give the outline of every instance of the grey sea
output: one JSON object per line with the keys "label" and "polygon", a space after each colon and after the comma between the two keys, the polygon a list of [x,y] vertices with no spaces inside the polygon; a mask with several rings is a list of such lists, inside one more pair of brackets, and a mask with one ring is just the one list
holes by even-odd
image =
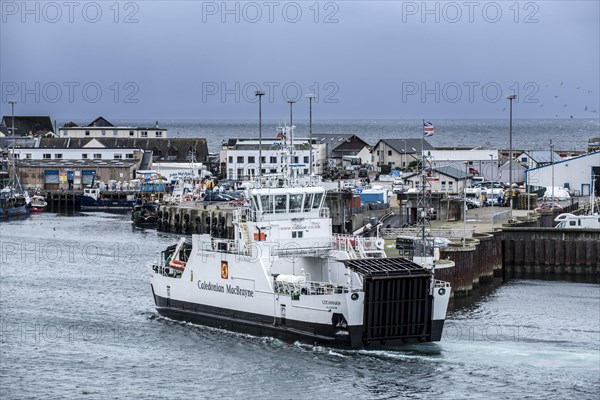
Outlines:
{"label": "grey sea", "polygon": [[[600,120],[596,114],[594,118],[562,119],[513,119],[513,149],[550,149],[550,139],[557,150],[571,151],[575,150],[582,151],[587,149],[588,138],[600,136]],[[479,147],[485,149],[509,149],[509,120],[472,119],[439,120],[426,120],[433,123],[436,129],[435,136],[426,139],[435,147]],[[258,137],[258,120],[110,120],[116,126],[153,126],[157,121],[161,127],[167,128],[169,137],[193,137],[206,138],[211,152],[218,152],[223,140],[230,138],[239,138]],[[371,145],[375,145],[379,139],[402,138],[419,138],[422,134],[422,120],[373,120],[363,119],[323,120],[317,117],[313,119],[313,133],[355,134]],[[287,121],[286,115],[279,119],[263,118],[263,137],[275,137],[277,126],[283,124]],[[298,115],[294,120],[298,137],[309,137],[309,126],[307,120]],[[76,120],[77,124],[88,124],[94,117],[87,120]],[[59,126],[69,121],[57,121]]]}
{"label": "grey sea", "polygon": [[598,399],[600,395],[600,285],[562,281],[514,280],[492,287],[468,304],[454,307],[449,315],[442,341],[384,351],[346,351],[284,342],[182,323],[159,317],[154,309],[147,266],[166,245],[176,243],[177,236],[131,228],[128,214],[83,213],[72,216],[45,213],[22,220],[0,222],[0,305],[1,325],[0,348],[0,399],[108,399],[119,398],[152,399],[297,399],[301,398],[324,399]]}

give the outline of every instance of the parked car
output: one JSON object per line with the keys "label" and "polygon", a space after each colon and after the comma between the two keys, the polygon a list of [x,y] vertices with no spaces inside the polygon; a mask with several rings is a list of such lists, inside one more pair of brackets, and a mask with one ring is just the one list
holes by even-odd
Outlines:
{"label": "parked car", "polygon": [[482,205],[481,201],[478,200],[473,198],[467,198],[466,201],[467,208],[471,209],[476,208],[482,207]]}
{"label": "parked car", "polygon": [[560,204],[556,203],[543,203],[533,210],[537,212],[542,211],[551,211],[555,210],[559,211],[565,209]]}

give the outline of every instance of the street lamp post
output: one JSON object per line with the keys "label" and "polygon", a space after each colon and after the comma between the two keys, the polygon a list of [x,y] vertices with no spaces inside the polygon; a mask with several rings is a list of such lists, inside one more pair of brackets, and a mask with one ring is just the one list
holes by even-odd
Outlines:
{"label": "street lamp post", "polygon": [[492,173],[491,192],[491,211],[492,229],[492,233],[494,229],[494,207],[493,209],[494,203],[494,196],[495,198],[494,191],[494,180],[493,165],[494,167],[493,158],[493,154],[490,154],[491,163],[492,169]]}
{"label": "street lamp post", "polygon": [[255,91],[255,96],[257,96],[259,100],[259,162],[258,173],[259,177],[262,176],[262,106],[261,102],[262,96],[265,94],[264,91]]}
{"label": "street lamp post", "polygon": [[551,189],[552,197],[552,201],[551,199],[552,205],[552,209],[554,209],[555,194],[554,189],[555,184],[554,179],[554,159],[553,155],[554,151],[553,152],[554,147],[552,141],[552,139],[550,139],[551,163],[552,167],[551,171],[552,177],[552,191]]}
{"label": "street lamp post", "polygon": [[306,96],[309,100],[309,155],[309,172],[311,177],[313,174],[313,153],[312,132],[312,101],[314,97],[315,99],[315,94],[307,94]]}
{"label": "street lamp post", "polygon": [[294,160],[294,155],[293,134],[293,104],[297,101],[293,99],[290,99],[286,101],[290,104],[290,137],[291,157],[292,157],[291,161],[293,164]]}
{"label": "street lamp post", "polygon": [[403,171],[404,171],[406,164],[406,141],[407,140],[403,139],[402,140],[404,144],[404,149],[403,147],[404,155],[403,164],[402,168],[403,166]]}
{"label": "street lamp post", "polygon": [[16,100],[9,100],[9,104],[11,104],[11,128],[12,146],[12,158],[14,163],[14,155],[15,141],[14,130],[15,132],[14,123],[14,107],[16,103]]}
{"label": "street lamp post", "polygon": [[516,94],[512,94],[506,97],[508,98],[510,106],[509,111],[509,206],[512,211],[513,204],[513,198],[512,177],[512,165],[513,161],[512,144],[512,117],[513,101],[517,98]]}
{"label": "street lamp post", "polygon": [[463,213],[463,247],[467,246],[466,245],[466,226],[467,206],[466,187],[468,171],[468,164],[469,163],[465,162],[465,174],[463,186],[463,204],[464,208]]}

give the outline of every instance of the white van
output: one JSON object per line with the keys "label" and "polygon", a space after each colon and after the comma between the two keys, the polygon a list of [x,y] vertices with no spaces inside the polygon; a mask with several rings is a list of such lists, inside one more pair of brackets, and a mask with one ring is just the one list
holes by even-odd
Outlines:
{"label": "white van", "polygon": [[554,221],[559,223],[554,228],[561,229],[600,229],[600,215],[597,214],[593,215],[576,215],[569,213],[562,213],[556,217]]}

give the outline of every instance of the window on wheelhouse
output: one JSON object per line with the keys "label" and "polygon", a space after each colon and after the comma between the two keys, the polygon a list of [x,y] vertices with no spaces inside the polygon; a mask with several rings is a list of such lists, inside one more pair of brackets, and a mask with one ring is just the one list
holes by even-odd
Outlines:
{"label": "window on wheelhouse", "polygon": [[266,195],[262,195],[264,196],[260,196],[261,204],[263,213],[267,214],[272,213],[273,213],[273,207],[272,196]]}
{"label": "window on wheelhouse", "polygon": [[295,213],[302,212],[302,202],[303,194],[290,194],[289,197],[289,208],[291,213]]}
{"label": "window on wheelhouse", "polygon": [[285,195],[276,195],[274,196],[275,200],[275,213],[286,213],[287,211],[287,194],[283,194]]}
{"label": "window on wheelhouse", "polygon": [[314,194],[311,193],[307,193],[304,198],[304,204],[303,211],[306,212],[307,212],[311,211],[311,207],[314,195]]}
{"label": "window on wheelhouse", "polygon": [[320,208],[321,202],[323,197],[323,193],[316,193],[314,197],[313,203],[312,206],[313,209],[317,209]]}

